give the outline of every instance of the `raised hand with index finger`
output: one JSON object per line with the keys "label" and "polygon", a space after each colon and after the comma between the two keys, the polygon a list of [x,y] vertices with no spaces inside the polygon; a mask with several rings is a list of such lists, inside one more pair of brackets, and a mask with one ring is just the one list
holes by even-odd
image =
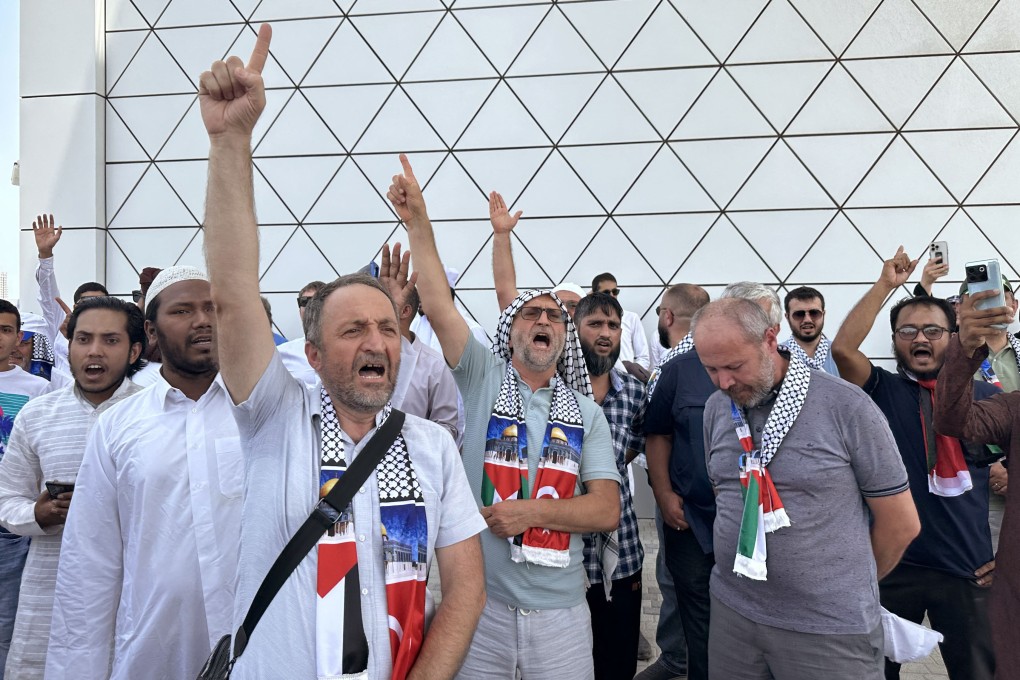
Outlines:
{"label": "raised hand with index finger", "polygon": [[406,224],[410,223],[417,219],[427,218],[426,208],[422,192],[406,154],[400,154],[399,158],[402,166],[403,173],[393,176],[387,195],[399,218]]}
{"label": "raised hand with index finger", "polygon": [[203,121],[210,138],[233,134],[249,137],[266,103],[264,83],[261,75],[269,54],[272,31],[270,24],[261,24],[255,46],[246,66],[238,56],[230,56],[224,61],[215,61],[208,71],[201,74],[199,82],[199,97]]}

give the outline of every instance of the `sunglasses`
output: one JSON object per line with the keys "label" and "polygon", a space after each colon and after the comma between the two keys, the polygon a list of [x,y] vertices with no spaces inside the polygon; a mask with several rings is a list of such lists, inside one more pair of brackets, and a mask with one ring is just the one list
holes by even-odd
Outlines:
{"label": "sunglasses", "polygon": [[917,336],[919,332],[923,333],[926,338],[930,340],[938,340],[950,329],[934,325],[930,325],[922,328],[918,328],[913,326],[906,326],[896,329],[895,333],[901,339],[907,341],[911,341]]}
{"label": "sunglasses", "polygon": [[521,308],[519,314],[521,318],[530,321],[534,321],[539,319],[544,312],[550,323],[565,323],[569,317],[569,314],[558,307],[554,308],[533,306]]}
{"label": "sunglasses", "polygon": [[824,316],[824,310],[816,309],[810,309],[806,310],[798,310],[791,313],[792,319],[801,320],[808,316],[812,319],[820,318]]}
{"label": "sunglasses", "polygon": [[143,295],[142,291],[140,289],[132,290],[132,298],[135,303],[137,303],[142,299]]}
{"label": "sunglasses", "polygon": [[617,287],[616,288],[601,290],[600,293],[604,294],[608,294],[615,297],[620,295],[621,289]]}
{"label": "sunglasses", "polygon": [[314,296],[298,296],[297,299],[297,304],[299,308],[306,308]]}

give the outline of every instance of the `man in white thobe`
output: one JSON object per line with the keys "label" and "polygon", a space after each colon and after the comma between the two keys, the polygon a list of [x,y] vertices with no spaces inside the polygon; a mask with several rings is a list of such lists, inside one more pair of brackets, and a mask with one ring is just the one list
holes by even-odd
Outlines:
{"label": "man in white thobe", "polygon": [[216,317],[208,281],[193,267],[174,267],[163,270],[150,287],[146,308],[146,329],[150,341],[158,342],[163,360],[158,382],[99,417],[91,435],[77,480],[75,505],[66,525],[56,587],[46,679],[66,680],[178,680],[196,677],[216,640],[230,632],[237,561],[243,469],[238,435],[228,396],[218,375],[215,333]]}
{"label": "man in white thobe", "polygon": [[99,414],[141,389],[126,378],[139,369],[145,345],[144,320],[138,307],[113,297],[85,298],[69,318],[68,331],[75,341],[70,346],[69,365],[76,378],[74,384],[30,401],[20,412],[0,466],[0,525],[15,534],[32,538],[21,582],[18,610],[4,677],[8,680],[41,680],[43,676],[63,527],[73,492],[50,495],[45,482],[72,483],[77,476],[89,434]]}

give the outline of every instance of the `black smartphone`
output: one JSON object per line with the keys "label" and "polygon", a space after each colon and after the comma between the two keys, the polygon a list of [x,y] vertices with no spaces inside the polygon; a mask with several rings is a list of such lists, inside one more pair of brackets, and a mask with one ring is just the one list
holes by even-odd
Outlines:
{"label": "black smartphone", "polygon": [[73,492],[75,485],[73,482],[65,482],[47,481],[45,484],[47,491],[52,498],[57,498],[61,493]]}

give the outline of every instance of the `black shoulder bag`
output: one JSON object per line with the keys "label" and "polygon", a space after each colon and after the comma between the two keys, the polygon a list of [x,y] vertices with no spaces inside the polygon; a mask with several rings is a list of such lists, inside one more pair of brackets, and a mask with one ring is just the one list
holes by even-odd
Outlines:
{"label": "black shoulder bag", "polygon": [[285,582],[326,531],[334,525],[357,491],[379,463],[400,432],[406,415],[400,410],[392,409],[388,418],[327,495],[318,502],[310,515],[284,548],[270,569],[256,593],[244,621],[234,636],[233,655],[230,650],[231,635],[225,635],[217,643],[198,676],[198,680],[227,680],[236,661],[244,651],[257,624]]}

